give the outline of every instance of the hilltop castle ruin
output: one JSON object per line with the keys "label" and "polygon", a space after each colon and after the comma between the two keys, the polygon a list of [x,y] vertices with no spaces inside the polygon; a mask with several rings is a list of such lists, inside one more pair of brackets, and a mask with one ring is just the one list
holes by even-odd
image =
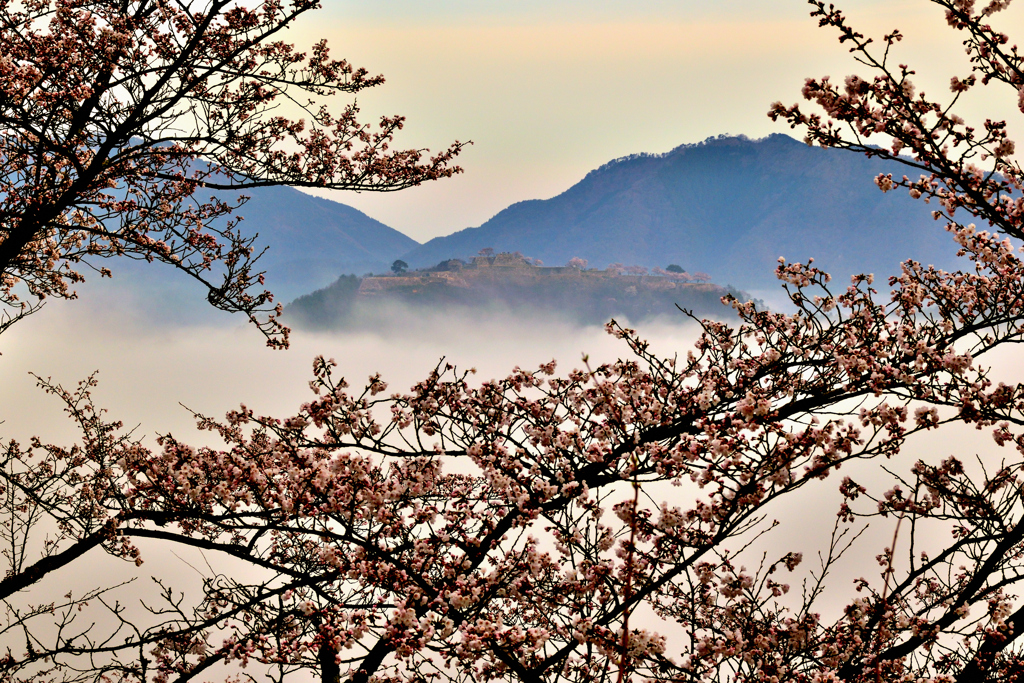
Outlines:
{"label": "hilltop castle ruin", "polygon": [[712,285],[685,282],[685,275],[649,275],[625,274],[619,268],[597,269],[582,269],[571,266],[550,267],[535,265],[520,253],[501,253],[491,256],[478,255],[467,263],[457,259],[448,260],[431,269],[387,276],[372,276],[362,279],[357,296],[364,297],[385,294],[414,294],[446,287],[465,289],[485,288],[491,286],[535,286],[565,284],[595,285],[602,281],[612,280],[624,287],[627,295],[640,290],[661,291],[683,288],[703,289]]}

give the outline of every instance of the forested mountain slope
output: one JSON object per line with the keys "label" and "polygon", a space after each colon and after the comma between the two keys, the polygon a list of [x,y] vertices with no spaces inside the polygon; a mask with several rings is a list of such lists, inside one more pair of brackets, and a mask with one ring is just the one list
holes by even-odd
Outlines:
{"label": "forested mountain slope", "polygon": [[361,273],[386,270],[394,260],[417,245],[414,240],[353,208],[344,204],[308,195],[288,187],[271,187],[248,191],[252,198],[236,212],[245,218],[241,226],[247,234],[259,233],[258,244],[269,247],[259,263],[268,274],[267,281],[280,300],[286,301],[331,283],[342,273]]}
{"label": "forested mountain slope", "polygon": [[688,271],[706,271],[715,282],[758,292],[777,287],[773,272],[780,255],[790,261],[811,259],[844,281],[855,272],[871,272],[879,276],[897,273],[899,261],[911,257],[940,266],[950,264],[956,251],[951,239],[931,217],[928,206],[901,193],[882,194],[872,181],[879,172],[906,172],[853,153],[811,147],[778,133],[761,140],[724,136],[693,145],[684,145],[663,155],[638,155],[609,162],[557,197],[513,204],[482,225],[432,240],[401,257],[413,267],[429,266],[444,259],[469,256],[488,246],[498,252],[518,251],[552,265],[563,264],[573,257],[588,259],[592,267],[603,267],[612,262],[663,267],[674,262]]}

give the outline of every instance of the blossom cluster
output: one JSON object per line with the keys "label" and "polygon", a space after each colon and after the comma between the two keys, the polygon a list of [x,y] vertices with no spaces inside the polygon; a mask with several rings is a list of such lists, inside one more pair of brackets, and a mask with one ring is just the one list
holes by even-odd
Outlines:
{"label": "blossom cluster", "polygon": [[[280,310],[264,287],[254,236],[244,234],[232,214],[246,199],[237,193],[247,188],[282,185],[380,191],[398,190],[459,172],[453,161],[462,143],[427,159],[420,149],[391,150],[393,139],[404,123],[402,116],[384,117],[376,127],[360,123],[354,102],[333,112],[325,99],[338,94],[355,94],[384,80],[331,55],[325,41],[303,54],[277,36],[319,3],[263,1],[250,8],[214,0],[181,4],[135,0],[125,2],[44,0],[0,6],[0,117],[4,121],[0,139],[0,331],[37,309],[45,297],[73,298],[85,266],[110,275],[96,260],[116,256],[167,263],[205,286],[213,306],[246,314],[276,347],[287,346],[287,329],[279,321]],[[298,104],[306,118],[292,120],[276,111],[282,98]]]}

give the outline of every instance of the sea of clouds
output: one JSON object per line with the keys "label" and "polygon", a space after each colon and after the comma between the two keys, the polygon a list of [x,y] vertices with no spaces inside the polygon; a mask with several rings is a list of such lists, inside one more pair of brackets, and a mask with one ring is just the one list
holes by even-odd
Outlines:
{"label": "sea of clouds", "polygon": [[[476,368],[475,382],[504,375],[517,366],[528,369],[555,359],[561,374],[581,365],[586,354],[591,365],[629,355],[629,349],[599,326],[582,327],[550,318],[511,318],[499,312],[465,315],[437,315],[402,309],[384,330],[311,333],[296,329],[289,351],[268,350],[258,332],[239,317],[208,310],[197,289],[186,286],[154,296],[153,289],[116,279],[83,285],[81,301],[52,301],[39,313],[14,326],[0,338],[0,440],[39,438],[68,446],[78,437],[74,424],[63,413],[60,401],[37,388],[33,373],[69,387],[97,371],[96,403],[153,447],[155,435],[169,433],[194,445],[217,445],[212,434],[197,431],[191,411],[219,418],[242,402],[260,414],[286,418],[308,399],[312,360],[319,354],[336,359],[339,372],[355,387],[379,371],[391,391],[404,392],[444,359],[461,368]],[[955,426],[912,438],[897,462],[857,462],[826,482],[787,497],[766,511],[781,525],[750,548],[747,563],[753,568],[764,551],[770,561],[791,550],[805,553],[804,576],[817,565],[816,555],[832,531],[838,499],[834,492],[844,474],[864,484],[888,488],[890,477],[879,465],[905,472],[917,457],[934,461],[952,454],[993,467],[1002,459],[1016,455],[996,447],[988,431]],[[875,522],[830,577],[834,592],[824,605],[837,613],[858,576],[877,577],[880,571],[873,558],[892,537],[892,518]],[[159,576],[174,583],[189,574],[197,582],[207,559],[177,554],[173,549],[143,548],[147,561],[137,579]],[[699,332],[697,324],[665,320],[639,327],[659,355],[687,354]],[[133,578],[136,568],[98,555],[75,567],[74,583],[84,586],[90,576]],[[983,362],[994,366],[997,380],[1021,382],[1024,365],[1017,350],[1007,347]],[[652,491],[655,498],[686,508],[703,492],[688,484],[674,489],[666,484]],[[937,548],[947,541],[946,531],[937,529],[932,541]],[[129,597],[142,587],[138,581],[124,589]]]}

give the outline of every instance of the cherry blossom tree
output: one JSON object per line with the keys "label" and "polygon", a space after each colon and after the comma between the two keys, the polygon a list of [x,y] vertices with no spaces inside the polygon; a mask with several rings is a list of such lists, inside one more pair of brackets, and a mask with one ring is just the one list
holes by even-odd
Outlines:
{"label": "cherry blossom tree", "polygon": [[[27,655],[8,654],[11,670],[28,672],[48,661],[72,667],[76,656],[116,641],[102,667],[132,677],[206,677],[220,661],[269,666],[282,677],[308,667],[327,680],[609,680],[634,676],[658,680],[782,679],[915,680],[923,673],[959,672],[991,650],[987,671],[1011,672],[1020,662],[1000,656],[1018,612],[1012,594],[1021,529],[1019,466],[1007,462],[978,482],[956,457],[912,463],[910,480],[882,494],[831,474],[843,465],[880,457],[896,462],[908,437],[958,420],[990,430],[1005,445],[1017,447],[1022,395],[1019,388],[993,383],[979,360],[994,347],[1021,338],[1024,268],[998,239],[965,229],[959,234],[978,272],[973,278],[910,267],[897,279],[893,303],[881,305],[865,277],[837,296],[827,293],[827,275],[799,264],[779,266],[801,311],[790,316],[736,303],[740,326],[708,322],[695,350],[681,360],[658,358],[630,331],[611,326],[635,357],[557,376],[553,364],[473,386],[467,375],[444,365],[405,395],[390,395],[379,376],[351,393],[328,359],[315,361],[312,400],[287,420],[257,416],[243,407],[222,421],[199,420],[227,443],[224,449],[194,448],[166,435],[157,453],[116,435],[79,393],[61,393],[87,433],[84,450],[36,446],[10,455],[21,475],[15,492],[43,490],[37,480],[57,481],[62,495],[36,495],[20,506],[89,527],[108,551],[140,562],[138,540],[160,541],[249,562],[256,577],[211,575],[199,604],[163,608],[160,623],[81,644],[72,610],[60,611],[65,640],[37,641]],[[857,535],[858,502],[873,497],[869,514],[900,518],[917,535],[931,522],[955,521],[955,536],[941,551],[903,566],[884,547],[878,580],[864,579],[849,606],[829,622],[817,610],[827,577]],[[782,549],[763,561],[743,551],[772,525],[766,516],[784,498],[838,483],[836,532],[797,598],[789,590],[802,556]],[[53,605],[18,614],[17,627],[53,621]],[[4,583],[36,581],[34,565]],[[961,317],[932,313],[955,305]],[[67,535],[85,539],[86,529],[68,528]]]}
{"label": "cherry blossom tree", "polygon": [[[263,290],[254,242],[229,218],[241,200],[210,195],[272,185],[379,191],[398,190],[459,172],[452,163],[461,143],[429,159],[421,150],[392,150],[393,134],[403,127],[403,116],[385,117],[375,126],[359,123],[356,104],[328,107],[330,96],[357,93],[384,80],[331,55],[324,41],[303,52],[281,39],[282,32],[320,4],[315,0],[268,0],[242,4],[229,0],[170,2],[166,0],[40,0],[0,4],[0,190],[0,331],[35,309],[45,297],[73,297],[83,266],[110,275],[96,260],[114,255],[168,263],[207,286],[213,306],[246,314],[267,336],[270,345],[285,346],[287,336],[270,293]],[[282,116],[284,102],[303,118]]]}
{"label": "cherry blossom tree", "polygon": [[[774,105],[771,114],[805,130],[809,141],[893,158],[926,171],[921,180],[878,178],[882,190],[900,187],[937,203],[937,215],[960,248],[964,270],[948,273],[908,260],[880,294],[867,274],[838,289],[814,264],[780,264],[777,272],[797,312],[779,313],[732,300],[739,324],[701,321],[702,336],[684,357],[660,357],[632,330],[609,324],[630,351],[627,358],[559,373],[553,363],[484,382],[445,363],[405,393],[392,393],[379,375],[352,389],[329,358],[314,361],[310,400],[287,418],[260,416],[243,406],[220,420],[197,417],[224,445],[198,448],[165,434],[155,450],[134,441],[90,404],[88,383],[71,392],[43,381],[81,425],[83,444],[70,449],[36,443],[8,445],[3,462],[8,571],[0,586],[7,612],[6,650],[8,680],[209,680],[225,663],[251,677],[283,680],[308,670],[324,681],[928,681],[1018,681],[1024,666],[1020,645],[1024,605],[1018,597],[1024,538],[1024,386],[998,382],[987,360],[995,349],[1024,340],[1024,267],[1010,239],[1023,235],[1022,180],[1004,124],[987,123],[981,135],[910,87],[908,68],[891,69],[887,57],[898,33],[883,40],[881,57],[836,9],[812,0],[813,15],[850,45],[873,79],[849,78],[843,90],[811,79],[803,93],[820,111]],[[166,590],[142,622],[112,599],[116,586],[16,609],[14,595],[98,546],[129,561],[144,562],[146,542],[193,550],[215,558],[197,598]],[[1024,85],[1015,51],[986,19],[1009,3],[936,0],[953,28],[964,33],[975,73],[953,81],[953,102],[964,82],[1010,85],[1016,98]],[[911,454],[908,439],[958,425],[977,428],[1002,456],[973,462],[962,453]],[[814,558],[803,558],[796,533],[782,536],[774,521],[789,507],[811,502],[832,528]],[[44,516],[55,520],[59,534],[29,543]],[[251,572],[215,572],[218,556],[250,568]],[[992,224],[993,232],[956,220],[963,217]],[[861,578],[836,578],[849,565]]]}

